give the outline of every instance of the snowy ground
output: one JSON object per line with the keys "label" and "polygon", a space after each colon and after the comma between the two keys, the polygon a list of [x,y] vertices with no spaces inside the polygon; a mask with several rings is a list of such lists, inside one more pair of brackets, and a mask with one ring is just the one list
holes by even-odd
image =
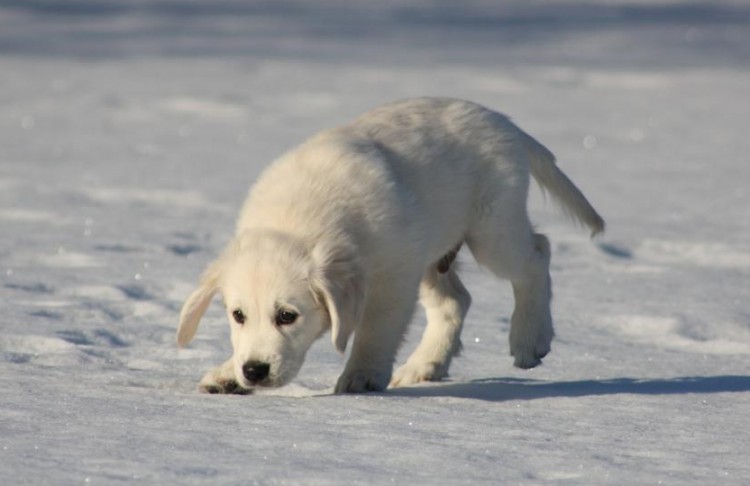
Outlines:
{"label": "snowy ground", "polygon": [[[8,0],[0,8],[0,483],[5,484],[516,484],[749,484],[750,432],[750,8],[746,2],[611,1],[501,2],[370,2],[367,7],[340,0],[313,2]],[[543,366],[529,372],[513,369],[506,342],[512,298],[507,283],[495,281],[463,254],[465,280],[475,299],[464,334],[465,351],[445,383],[363,396],[329,395],[343,362],[324,338],[313,349],[297,382],[270,395],[209,397],[194,391],[201,374],[229,356],[228,327],[216,304],[190,348],[178,352],[173,341],[178,311],[201,271],[226,241],[248,184],[273,157],[319,129],[344,122],[378,103],[414,95],[446,95],[479,101],[507,113],[556,152],[561,165],[608,220],[606,237],[593,242],[533,193],[532,217],[553,242],[554,308],[558,338]],[[423,319],[417,314],[402,360],[419,337]]]}

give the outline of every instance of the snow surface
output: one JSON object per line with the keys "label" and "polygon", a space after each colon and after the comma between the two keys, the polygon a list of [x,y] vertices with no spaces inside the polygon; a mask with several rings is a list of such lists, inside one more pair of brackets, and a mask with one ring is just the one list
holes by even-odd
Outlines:
{"label": "snow surface", "polygon": [[[750,4],[738,1],[684,2],[674,0],[450,2],[388,0],[361,5],[341,0],[315,2],[4,0],[0,12],[0,484],[63,485],[86,484],[750,484],[750,136]],[[329,395],[343,363],[326,338],[315,345],[294,385],[254,396],[207,396],[194,391],[200,376],[229,356],[228,329],[217,304],[210,311],[192,346],[179,352],[173,343],[179,308],[201,272],[226,241],[247,187],[266,163],[317,130],[339,124],[380,103],[413,95],[444,95],[472,99],[505,112],[556,152],[564,169],[608,220],[608,234],[592,242],[534,191],[530,201],[533,220],[552,239],[557,339],[543,366],[530,371],[514,370],[506,345],[512,299],[508,284],[496,281],[463,254],[464,280],[475,298],[463,336],[465,351],[444,383],[360,396]],[[400,360],[415,346],[423,323],[418,313]]]}

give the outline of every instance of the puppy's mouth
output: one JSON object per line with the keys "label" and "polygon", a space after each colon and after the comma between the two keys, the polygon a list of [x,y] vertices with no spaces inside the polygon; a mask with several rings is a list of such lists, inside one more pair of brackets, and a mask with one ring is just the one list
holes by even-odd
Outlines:
{"label": "puppy's mouth", "polygon": [[277,387],[281,386],[275,378],[276,377],[268,377],[261,380],[249,380],[243,377],[237,380],[239,387],[250,389],[255,388],[270,388]]}
{"label": "puppy's mouth", "polygon": [[277,388],[285,385],[291,380],[286,380],[276,375],[268,375],[270,376],[257,380],[249,380],[243,376],[237,376],[237,382],[239,386],[246,389],[261,388]]}

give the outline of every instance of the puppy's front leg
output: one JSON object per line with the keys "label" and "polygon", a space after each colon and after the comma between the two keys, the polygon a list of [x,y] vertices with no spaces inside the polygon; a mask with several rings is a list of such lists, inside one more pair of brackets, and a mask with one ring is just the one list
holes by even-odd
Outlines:
{"label": "puppy's front leg", "polygon": [[233,359],[231,358],[224,363],[205,374],[199,383],[198,388],[200,392],[212,394],[248,394],[252,393],[252,389],[243,388],[239,386],[235,378]]}
{"label": "puppy's front leg", "polygon": [[401,294],[388,292],[389,295],[378,299],[378,304],[367,309],[363,321],[355,333],[351,355],[343,373],[338,380],[335,390],[336,393],[360,393],[370,391],[381,391],[386,388],[391,378],[394,360],[408,324],[412,316],[416,299],[416,283],[411,293],[407,290]]}
{"label": "puppy's front leg", "polygon": [[390,384],[391,387],[406,386],[425,381],[438,381],[447,376],[451,360],[461,350],[460,335],[464,320],[471,303],[471,297],[459,279],[453,268],[446,272],[440,273],[437,268],[431,268],[426,274],[420,286],[420,300],[426,311],[427,325],[420,343],[404,365],[395,372]]}

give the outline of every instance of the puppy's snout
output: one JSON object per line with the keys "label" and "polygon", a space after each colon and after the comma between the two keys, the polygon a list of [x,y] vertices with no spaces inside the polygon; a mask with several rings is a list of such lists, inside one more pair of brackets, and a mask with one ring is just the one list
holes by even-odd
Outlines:
{"label": "puppy's snout", "polygon": [[270,365],[267,363],[252,360],[245,363],[242,368],[244,377],[253,385],[262,381],[268,377],[270,370]]}

